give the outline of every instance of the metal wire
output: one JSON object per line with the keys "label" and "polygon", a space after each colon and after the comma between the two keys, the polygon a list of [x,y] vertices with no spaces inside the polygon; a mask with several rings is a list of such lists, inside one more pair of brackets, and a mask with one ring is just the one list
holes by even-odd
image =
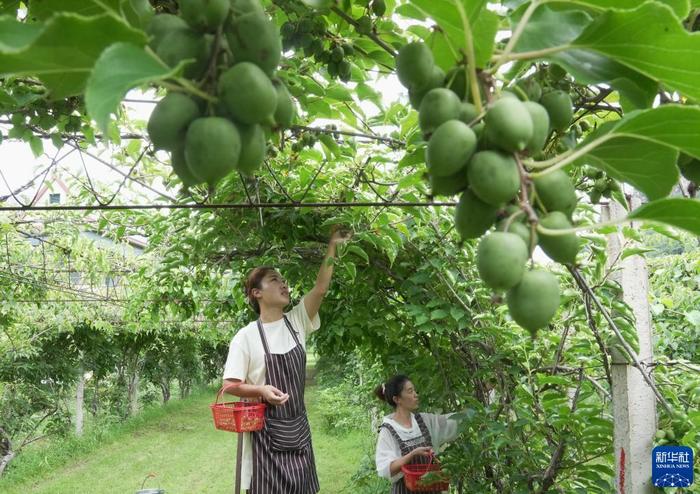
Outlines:
{"label": "metal wire", "polygon": [[0,211],[82,211],[105,210],[130,210],[175,209],[196,209],[215,210],[222,209],[295,208],[336,208],[340,209],[362,207],[455,207],[457,202],[409,202],[371,201],[369,202],[323,202],[301,203],[232,203],[210,204],[142,204],[120,205],[82,205],[36,206],[25,207],[19,206],[0,206]]}

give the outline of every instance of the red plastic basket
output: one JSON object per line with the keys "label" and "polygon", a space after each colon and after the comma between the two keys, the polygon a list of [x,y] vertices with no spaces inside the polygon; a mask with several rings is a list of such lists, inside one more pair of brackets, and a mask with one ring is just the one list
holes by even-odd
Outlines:
{"label": "red plastic basket", "polygon": [[408,490],[412,492],[439,492],[449,490],[449,480],[442,475],[440,480],[435,481],[428,483],[421,480],[424,475],[428,473],[442,473],[440,464],[432,462],[434,457],[431,457],[431,463],[425,464],[414,464],[404,465],[401,469],[404,475],[404,481]]}
{"label": "red plastic basket", "polygon": [[226,388],[238,385],[233,383],[233,385],[222,387],[217,395],[216,402],[210,406],[213,416],[216,429],[233,432],[244,432],[257,431],[262,429],[264,425],[264,413],[266,406],[264,403],[236,402],[228,402],[218,403]]}

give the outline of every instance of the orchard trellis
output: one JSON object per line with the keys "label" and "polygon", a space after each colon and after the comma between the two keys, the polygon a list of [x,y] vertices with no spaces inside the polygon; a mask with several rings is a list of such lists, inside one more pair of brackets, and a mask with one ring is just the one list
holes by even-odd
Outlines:
{"label": "orchard trellis", "polygon": [[[649,385],[663,408],[657,441],[697,442],[696,383],[692,378],[679,397],[658,388],[681,379],[668,368],[698,369],[684,360],[639,359],[634,319],[610,276],[619,260],[606,267],[603,233],[619,226],[627,239],[642,240],[643,232],[627,225],[631,220],[647,220],[648,227],[668,234],[665,224],[700,234],[700,203],[687,198],[667,197],[673,190],[694,197],[693,166],[700,166],[699,65],[688,53],[698,52],[698,2],[681,0],[637,2],[596,0],[562,2],[510,0],[487,6],[485,1],[265,1],[266,25],[280,29],[284,55],[274,80],[277,88],[287,86],[300,112],[296,120],[267,134],[267,153],[257,172],[236,169],[212,183],[181,192],[179,179],[170,176],[166,157],[147,142],[145,124],[130,119],[123,104],[154,104],[152,98],[123,97],[130,88],[154,88],[215,102],[216,71],[228,69],[237,54],[219,43],[227,34],[228,25],[206,26],[215,46],[199,80],[184,59],[161,51],[147,34],[153,14],[178,14],[177,2],[169,1],[35,2],[0,5],[0,113],[4,139],[21,139],[51,164],[5,196],[20,205],[0,204],[3,214],[23,214],[24,220],[3,224],[5,235],[22,235],[19,221],[42,222],[46,215],[66,215],[66,222],[85,223],[84,212],[95,216],[87,222],[103,235],[119,240],[129,232],[147,235],[155,263],[128,270],[124,294],[78,289],[59,279],[69,268],[43,257],[21,273],[15,269],[31,256],[7,241],[0,285],[11,300],[1,323],[17,359],[25,347],[27,309],[33,305],[49,323],[41,338],[28,337],[27,350],[48,341],[68,323],[78,329],[61,333],[76,350],[75,368],[93,364],[91,352],[119,341],[129,350],[118,365],[120,378],[128,375],[130,407],[134,412],[137,377],[143,369],[167,399],[173,370],[152,359],[168,338],[189,346],[188,334],[197,336],[197,349],[215,363],[227,326],[238,326],[246,317],[237,274],[258,263],[274,263],[303,288],[329,225],[341,223],[354,227],[357,241],[341,254],[337,287],[316,346],[349,362],[362,361],[370,381],[410,361],[410,372],[424,376],[427,400],[440,407],[467,409],[462,441],[446,452],[444,465],[453,470],[458,491],[550,492],[554,489],[607,492],[617,486],[610,456],[612,367],[610,356],[616,346]],[[395,57],[408,42],[424,42],[435,62],[433,88],[450,87],[463,75],[460,102],[475,106],[465,125],[477,132],[482,117],[511,91],[524,100],[541,101],[534,83],[573,99],[573,116],[548,136],[542,152],[516,153],[521,193],[513,205],[523,208],[531,234],[554,235],[538,224],[542,206],[530,198],[530,180],[562,170],[578,191],[575,222],[561,233],[586,239],[574,262],[549,267],[560,279],[562,298],[559,314],[532,340],[508,319],[502,301],[477,280],[475,245],[458,237],[452,214],[466,182],[441,195],[430,163],[426,182],[424,111],[420,117],[401,102],[386,103],[374,86],[395,70]],[[42,207],[19,196],[60,168],[81,190],[73,204]],[[603,197],[629,206],[618,184],[624,182],[646,195],[649,202],[624,217],[600,224],[594,204]],[[105,188],[88,172],[87,159],[120,175],[117,185]],[[19,420],[13,423],[21,445],[31,441],[37,425]],[[427,88],[409,87],[409,100],[417,108]],[[233,22],[241,12],[256,3],[232,0]],[[497,213],[507,230],[517,218],[512,211]],[[149,203],[121,198],[145,191]],[[649,489],[648,481],[626,484],[625,489]],[[621,258],[645,251],[632,246],[621,251]],[[92,316],[99,325],[84,332],[83,322]],[[119,270],[87,267],[94,276]],[[83,166],[78,175],[64,166],[70,161]],[[369,117],[362,101],[373,103],[378,109]],[[71,371],[53,369],[71,383]],[[679,183],[678,167],[692,181]],[[182,366],[191,365],[192,355],[184,353]],[[110,383],[109,373],[101,369],[100,379]],[[48,140],[57,150],[44,155]],[[60,318],[40,312],[42,304]],[[0,421],[4,438],[13,436]],[[95,149],[111,152],[109,160]]]}

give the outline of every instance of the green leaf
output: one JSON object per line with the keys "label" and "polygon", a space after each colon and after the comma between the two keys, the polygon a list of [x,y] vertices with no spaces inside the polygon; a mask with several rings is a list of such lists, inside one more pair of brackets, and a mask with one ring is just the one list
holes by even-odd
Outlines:
{"label": "green leaf", "polygon": [[579,160],[578,163],[588,163],[604,170],[616,179],[625,181],[644,193],[652,200],[667,196],[678,181],[678,169],[676,165],[676,149],[700,159],[700,142],[697,138],[700,133],[700,108],[680,105],[663,105],[656,108],[632,112],[619,121],[605,124],[591,134],[581,145],[579,149],[602,137],[605,142]]}
{"label": "green leaf", "polygon": [[31,136],[29,139],[30,149],[31,147],[32,152],[36,158],[40,157],[44,151],[43,143],[42,139],[36,136]]}
{"label": "green leaf", "polygon": [[78,14],[86,17],[110,12],[114,14],[119,14],[119,0],[60,0],[60,3],[55,0],[32,0],[29,4],[29,13],[30,17],[42,21],[47,19],[59,12],[68,12]]}
{"label": "green leaf", "polygon": [[700,201],[690,199],[678,198],[669,198],[650,202],[633,211],[629,216],[630,219],[648,220],[663,223],[678,228],[686,230],[696,235],[700,235]]}
{"label": "green leaf", "polygon": [[[639,0],[574,0],[577,4],[589,6],[602,9],[635,9],[639,4]],[[673,10],[675,15],[680,19],[685,19],[690,11],[690,4],[689,0],[654,0],[659,3],[668,5]]]}
{"label": "green leaf", "polygon": [[41,25],[18,22],[15,17],[2,17],[0,20],[0,53],[9,53],[18,50],[34,41],[38,37],[41,32]]}
{"label": "green leaf", "polygon": [[572,47],[592,50],[610,57],[619,62],[690,97],[700,98],[700,86],[697,82],[700,78],[700,57],[695,56],[700,50],[700,36],[686,31],[670,7],[650,0],[633,10],[608,10],[597,19],[572,43]]}
{"label": "green leaf", "polygon": [[677,156],[677,152],[669,147],[652,142],[630,137],[620,137],[606,142],[587,154],[576,162],[590,165],[603,170],[615,179],[629,183],[642,192],[650,199],[655,199],[667,196],[678,180],[679,173],[675,163]]}
{"label": "green leaf", "polygon": [[352,253],[358,256],[363,259],[365,263],[369,264],[369,258],[367,253],[360,247],[356,245],[348,245],[347,248],[347,252]]}
{"label": "green leaf", "polygon": [[33,37],[27,36],[23,38],[30,41],[22,46],[16,44],[12,50],[0,50],[0,76],[31,76],[39,78],[49,90],[52,97],[58,99],[81,93],[92,68],[100,54],[106,47],[116,42],[124,41],[142,45],[146,43],[145,33],[131,28],[118,18],[108,14],[88,18],[72,14],[57,14],[45,23],[40,34]]}
{"label": "green leaf", "polygon": [[[472,1],[461,0],[472,32],[477,67],[484,67],[492,55],[494,42],[500,19],[495,13],[485,9],[486,1],[482,0]],[[455,6],[455,0],[411,0],[411,4],[422,14],[433,19],[440,27],[454,49],[464,51],[466,46],[464,29],[459,9]]]}
{"label": "green leaf", "polygon": [[[558,64],[565,68],[577,81],[586,84],[608,83],[623,95],[637,108],[645,108],[650,106],[657,92],[656,82],[624,65],[601,54],[581,49],[571,49],[544,57],[545,59]],[[566,45],[576,39],[593,20],[589,14],[580,10],[554,10],[547,7],[541,7],[533,14],[515,48],[515,52],[535,51],[558,46]]]}
{"label": "green leaf", "polygon": [[163,64],[159,59],[139,46],[128,43],[116,43],[103,51],[98,59],[87,83],[85,97],[88,114],[96,121],[98,126],[103,132],[107,131],[110,114],[115,111],[119,103],[129,89],[140,85],[165,79],[172,76],[177,72],[178,68],[172,69]]}

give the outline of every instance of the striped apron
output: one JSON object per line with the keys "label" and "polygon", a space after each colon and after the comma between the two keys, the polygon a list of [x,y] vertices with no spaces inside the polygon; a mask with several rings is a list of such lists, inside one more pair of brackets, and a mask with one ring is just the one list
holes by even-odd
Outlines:
{"label": "striped apron", "polygon": [[259,318],[257,324],[265,353],[266,383],[290,395],[288,401],[281,406],[267,405],[265,412],[265,425],[262,430],[252,433],[253,470],[249,494],[316,494],[320,489],[317,475],[309,425],[304,402],[305,375],[306,369],[306,354],[290,322],[285,315],[284,321],[296,344],[295,348],[284,354],[271,354]]}
{"label": "striped apron", "polygon": [[[405,456],[415,449],[422,447],[433,447],[431,436],[420,414],[415,414],[416,420],[422,435],[409,441],[403,441],[393,427],[389,423],[384,423],[379,427],[387,429],[399,445],[402,456]],[[391,494],[410,494],[411,492],[407,488],[404,482],[403,477],[392,484]],[[415,456],[409,464],[426,464],[430,462],[429,458],[422,456]]]}

